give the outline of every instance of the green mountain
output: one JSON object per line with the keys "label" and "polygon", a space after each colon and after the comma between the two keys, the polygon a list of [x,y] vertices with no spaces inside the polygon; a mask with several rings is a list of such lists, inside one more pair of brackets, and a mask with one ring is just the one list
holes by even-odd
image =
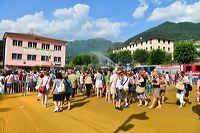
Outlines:
{"label": "green mountain", "polygon": [[196,40],[200,39],[200,23],[184,22],[176,23],[170,22],[166,22],[161,24],[160,25],[145,31],[137,35],[132,37],[126,41],[125,40],[124,45],[126,45],[130,43],[131,42],[139,40],[142,38],[143,39],[147,39],[153,37],[165,38],[168,39],[177,41],[180,40],[192,39]]}
{"label": "green mountain", "polygon": [[81,40],[77,40],[69,42],[69,44],[67,46],[67,51],[66,55],[67,57],[71,57],[75,55],[82,54],[87,54],[93,52],[91,51],[103,52],[107,51],[109,48],[113,48],[116,46],[114,45],[119,45],[118,43],[114,43],[108,40],[101,38],[94,38],[96,39]]}

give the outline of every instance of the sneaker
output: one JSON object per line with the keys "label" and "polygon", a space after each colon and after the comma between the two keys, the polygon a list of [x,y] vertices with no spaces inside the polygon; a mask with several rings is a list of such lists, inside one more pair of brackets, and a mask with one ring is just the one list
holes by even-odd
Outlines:
{"label": "sneaker", "polygon": [[180,110],[183,106],[182,105],[178,107]]}
{"label": "sneaker", "polygon": [[128,107],[128,103],[125,103],[124,107]]}
{"label": "sneaker", "polygon": [[[186,102],[184,101],[182,105],[183,106],[185,106]],[[189,104],[189,103],[188,102],[188,104]]]}
{"label": "sneaker", "polygon": [[140,107],[138,106],[142,106],[142,104],[138,104],[137,106]]}
{"label": "sneaker", "polygon": [[147,103],[146,101],[144,106],[148,106],[148,101]]}
{"label": "sneaker", "polygon": [[56,107],[54,110],[54,112],[58,112],[59,108]]}

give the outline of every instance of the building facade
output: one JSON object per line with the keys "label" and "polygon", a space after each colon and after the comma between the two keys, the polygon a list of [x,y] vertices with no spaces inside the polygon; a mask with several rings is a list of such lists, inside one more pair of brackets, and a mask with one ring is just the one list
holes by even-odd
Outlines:
{"label": "building facade", "polygon": [[0,68],[3,68],[3,40],[0,40]]}
{"label": "building facade", "polygon": [[59,40],[32,34],[12,33],[6,32],[3,37],[4,43],[5,44],[4,49],[4,68],[6,69],[21,68],[28,68],[36,66],[39,66],[43,68],[62,67],[66,66],[65,65],[65,59],[66,45],[66,41]]}
{"label": "building facade", "polygon": [[157,50],[155,49],[160,49],[169,53],[173,53],[174,49],[174,41],[172,40],[157,38],[151,38],[149,39],[144,40],[140,39],[142,40],[140,41],[129,43],[129,45],[114,49],[113,52],[115,52],[123,50],[127,50],[131,51],[132,54],[136,49],[144,49],[148,51]]}

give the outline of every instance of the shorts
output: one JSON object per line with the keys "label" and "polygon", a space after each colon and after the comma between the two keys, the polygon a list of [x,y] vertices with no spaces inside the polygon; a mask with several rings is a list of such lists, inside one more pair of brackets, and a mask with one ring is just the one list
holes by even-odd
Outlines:
{"label": "shorts", "polygon": [[157,98],[160,98],[160,90],[162,89],[158,88],[153,88],[153,96]]}
{"label": "shorts", "polygon": [[65,93],[67,94],[62,94],[63,96],[61,97],[63,97],[62,101],[64,101],[66,97],[67,102],[68,101],[69,101],[71,94],[72,93]]}
{"label": "shorts", "polygon": [[6,88],[12,88],[12,83],[7,83],[6,86]]}
{"label": "shorts", "polygon": [[117,94],[117,101],[122,101],[120,102],[124,101],[124,99],[122,95],[123,91],[123,89],[119,90],[119,88],[116,88]]}
{"label": "shorts", "polygon": [[102,81],[100,80],[96,80],[96,82],[95,87],[98,88],[102,88]]}
{"label": "shorts", "polygon": [[54,94],[53,97],[53,101],[62,101],[63,97],[63,94]]}
{"label": "shorts", "polygon": [[111,86],[110,89],[111,94],[115,94],[114,91],[114,87]]}

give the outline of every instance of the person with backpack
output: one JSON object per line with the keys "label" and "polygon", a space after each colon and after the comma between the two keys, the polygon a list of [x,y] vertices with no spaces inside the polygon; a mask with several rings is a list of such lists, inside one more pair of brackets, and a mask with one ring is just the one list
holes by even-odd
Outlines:
{"label": "person with backpack", "polygon": [[63,98],[63,93],[62,95],[59,91],[60,85],[61,87],[63,83],[62,79],[63,81],[63,77],[61,73],[55,73],[55,77],[51,91],[51,94],[53,94],[53,99],[54,105],[55,107],[54,112],[60,112],[61,110],[61,105]]}

